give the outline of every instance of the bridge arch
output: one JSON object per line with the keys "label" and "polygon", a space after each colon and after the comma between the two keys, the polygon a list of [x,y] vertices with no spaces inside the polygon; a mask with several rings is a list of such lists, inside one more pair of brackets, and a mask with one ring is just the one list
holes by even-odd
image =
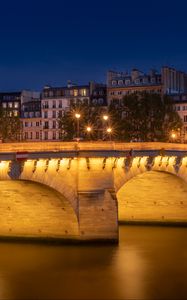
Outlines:
{"label": "bridge arch", "polygon": [[131,165],[125,170],[118,165],[119,169],[116,172],[116,176],[115,180],[118,203],[118,211],[119,221],[124,222],[160,222],[164,223],[175,222],[187,224],[187,162],[186,157],[182,158],[177,165],[176,157],[163,157],[157,156],[152,163],[151,166],[147,166],[147,156],[140,159],[138,157],[134,158]]}
{"label": "bridge arch", "polygon": [[77,217],[73,209],[68,200],[55,190],[40,183],[29,181],[31,180],[0,180],[0,212],[1,216],[0,223],[0,237],[41,238],[59,238],[74,239],[78,238],[79,233],[79,229]]}

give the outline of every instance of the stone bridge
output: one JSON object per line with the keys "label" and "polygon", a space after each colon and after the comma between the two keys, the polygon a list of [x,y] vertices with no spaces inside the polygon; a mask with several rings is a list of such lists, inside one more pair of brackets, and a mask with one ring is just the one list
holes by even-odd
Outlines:
{"label": "stone bridge", "polygon": [[[83,240],[99,240],[118,241],[118,235],[118,200],[118,196],[125,184],[134,177],[144,172],[159,171],[170,173],[187,181],[187,145],[167,143],[120,143],[104,142],[74,143],[41,142],[37,143],[16,143],[0,145],[0,168],[1,192],[6,187],[6,195],[9,190],[5,181],[12,180],[16,182],[25,181],[38,183],[51,188],[53,192],[58,194],[58,202],[47,199],[49,207],[39,199],[38,206],[33,206],[34,196],[32,183],[30,187],[23,205],[19,200],[15,203],[13,198],[5,196],[9,204],[3,203],[0,195],[0,236],[5,237],[55,238]],[[161,201],[157,205],[157,213],[153,202],[149,204],[149,212],[146,216],[146,210],[136,218],[136,207],[132,218],[120,221],[169,222],[187,223],[187,201],[177,204]],[[26,156],[23,160],[19,158],[19,154]],[[41,212],[38,217],[38,208]],[[122,209],[126,209],[124,204]]]}

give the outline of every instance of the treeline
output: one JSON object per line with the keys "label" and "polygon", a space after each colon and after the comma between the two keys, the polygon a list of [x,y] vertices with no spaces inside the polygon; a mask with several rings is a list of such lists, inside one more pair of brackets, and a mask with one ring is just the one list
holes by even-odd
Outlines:
{"label": "treeline", "polygon": [[[133,94],[125,96],[122,100],[118,101],[116,98],[109,107],[107,111],[100,107],[91,107],[86,104],[79,103],[70,107],[70,111],[67,111],[58,121],[61,134],[63,140],[71,140],[77,136],[77,122],[79,122],[79,127],[80,137],[87,140],[88,139],[99,140],[101,139],[106,140],[110,138],[109,135],[112,135],[112,140],[125,141],[168,141],[170,137],[171,131],[180,130],[182,126],[182,120],[174,109],[173,101],[167,96],[162,97],[157,94],[151,94],[143,93],[141,94]],[[80,120],[76,120],[75,115],[77,111],[81,115]],[[106,113],[109,117],[107,121],[103,120],[103,116]],[[106,131],[109,126],[112,130],[110,134]],[[86,130],[87,126],[91,127],[91,132]]]}

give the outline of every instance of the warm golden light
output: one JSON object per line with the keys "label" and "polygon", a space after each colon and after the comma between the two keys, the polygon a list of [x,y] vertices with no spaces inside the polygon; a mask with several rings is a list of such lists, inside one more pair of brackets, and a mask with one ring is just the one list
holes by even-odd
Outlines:
{"label": "warm golden light", "polygon": [[81,116],[79,113],[76,113],[75,116],[78,120]]}
{"label": "warm golden light", "polygon": [[112,132],[112,128],[108,127],[110,128],[107,128],[107,132],[110,133]]}
{"label": "warm golden light", "polygon": [[87,132],[91,132],[92,128],[89,126],[86,128]]}
{"label": "warm golden light", "polygon": [[108,118],[108,115],[103,115],[103,118],[105,121],[108,120],[109,116]]}
{"label": "warm golden light", "polygon": [[171,136],[173,139],[176,138],[176,134],[174,133],[172,133]]}

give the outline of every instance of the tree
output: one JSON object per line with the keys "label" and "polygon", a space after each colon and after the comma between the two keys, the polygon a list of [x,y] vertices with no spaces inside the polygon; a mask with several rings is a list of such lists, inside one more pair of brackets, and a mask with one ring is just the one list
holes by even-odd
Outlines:
{"label": "tree", "polygon": [[167,96],[162,97],[158,94],[138,93],[140,94],[133,94],[125,96],[123,100],[118,104],[115,105],[115,99],[108,109],[115,120],[115,125],[117,129],[116,139],[128,141],[168,141],[171,130],[181,129],[182,125],[182,121],[179,116],[174,110],[173,104],[171,99]]}
{"label": "tree", "polygon": [[19,141],[21,136],[22,130],[22,125],[20,120],[18,116],[10,115],[12,114],[11,110],[6,110],[1,107],[0,108],[0,140],[1,138],[2,142],[7,141]]}
{"label": "tree", "polygon": [[[72,103],[69,110],[65,112],[63,116],[58,118],[58,123],[61,134],[62,140],[71,140],[76,138],[77,136],[77,120],[75,117],[76,112],[77,112],[81,115],[79,123],[80,129],[80,137],[89,140],[90,138],[94,140],[100,139],[102,136],[102,122],[101,118],[104,111],[102,107],[96,106],[97,107],[92,107],[86,103],[82,103],[82,102],[78,100],[76,104]],[[86,130],[87,125],[88,127],[89,125],[92,129],[92,130],[89,134]]]}

